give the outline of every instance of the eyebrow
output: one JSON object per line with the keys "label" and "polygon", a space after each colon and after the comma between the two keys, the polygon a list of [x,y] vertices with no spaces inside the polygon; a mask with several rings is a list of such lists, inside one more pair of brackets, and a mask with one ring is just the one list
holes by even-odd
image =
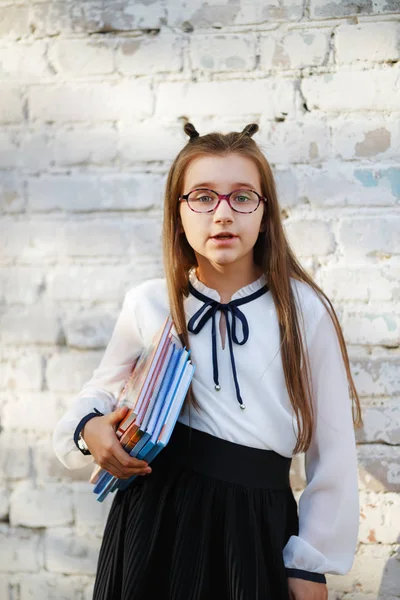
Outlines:
{"label": "eyebrow", "polygon": [[[201,188],[203,187],[211,189],[215,189],[213,188],[219,186],[214,182],[200,182],[202,183],[197,183],[192,186],[191,189]],[[238,188],[244,187],[252,189],[255,189],[255,187],[252,183],[244,182],[236,182],[231,185],[234,186],[238,186]]]}

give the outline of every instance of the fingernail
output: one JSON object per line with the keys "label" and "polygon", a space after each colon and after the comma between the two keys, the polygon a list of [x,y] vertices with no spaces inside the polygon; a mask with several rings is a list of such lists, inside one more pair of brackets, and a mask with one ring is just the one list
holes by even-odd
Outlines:
{"label": "fingernail", "polygon": [[153,470],[149,467],[147,467],[145,470],[146,473],[149,473]]}

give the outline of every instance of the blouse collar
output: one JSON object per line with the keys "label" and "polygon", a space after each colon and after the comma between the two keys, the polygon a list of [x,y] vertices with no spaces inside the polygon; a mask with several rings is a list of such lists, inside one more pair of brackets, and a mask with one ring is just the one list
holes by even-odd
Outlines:
{"label": "blouse collar", "polygon": [[[199,280],[196,274],[196,269],[194,266],[189,272],[189,280],[193,286],[195,288],[200,292],[205,295],[220,302],[221,302],[221,298],[217,290],[209,287]],[[266,283],[266,277],[264,272],[258,279],[236,291],[232,296],[231,299],[232,300],[243,298],[257,291],[263,287]]]}

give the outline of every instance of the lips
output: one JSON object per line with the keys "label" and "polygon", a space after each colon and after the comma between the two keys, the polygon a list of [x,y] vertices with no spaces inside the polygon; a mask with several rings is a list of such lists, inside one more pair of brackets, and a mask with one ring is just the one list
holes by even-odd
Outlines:
{"label": "lips", "polygon": [[229,233],[221,233],[211,237],[213,238],[211,239],[232,239],[236,237],[238,237],[233,234]]}

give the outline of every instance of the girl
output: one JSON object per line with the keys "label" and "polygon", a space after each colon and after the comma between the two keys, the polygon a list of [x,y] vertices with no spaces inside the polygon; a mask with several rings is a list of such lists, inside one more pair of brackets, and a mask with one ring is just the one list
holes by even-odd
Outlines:
{"label": "girl", "polygon": [[[296,260],[285,236],[271,167],[252,137],[259,127],[250,123],[242,132],[199,134],[189,122],[183,128],[190,138],[171,166],[166,186],[163,238],[166,277],[147,281],[126,293],[123,307],[100,365],[78,395],[73,408],[60,420],[54,433],[54,451],[66,467],[77,468],[94,461],[121,479],[140,474],[125,492],[117,492],[110,509],[99,556],[94,592],[94,600],[136,600],[162,598],[173,600],[327,600],[326,573],[346,574],[352,566],[357,542],[359,514],[356,449],[354,427],[362,424],[360,405],[351,375],[344,338],[332,303]],[[113,430],[128,409],[114,410],[117,397],[131,371],[133,362],[171,313],[177,335],[190,352],[196,371],[186,402],[167,447],[149,465],[128,455],[121,447]],[[288,477],[293,454],[305,451],[306,487],[297,506]]]}

